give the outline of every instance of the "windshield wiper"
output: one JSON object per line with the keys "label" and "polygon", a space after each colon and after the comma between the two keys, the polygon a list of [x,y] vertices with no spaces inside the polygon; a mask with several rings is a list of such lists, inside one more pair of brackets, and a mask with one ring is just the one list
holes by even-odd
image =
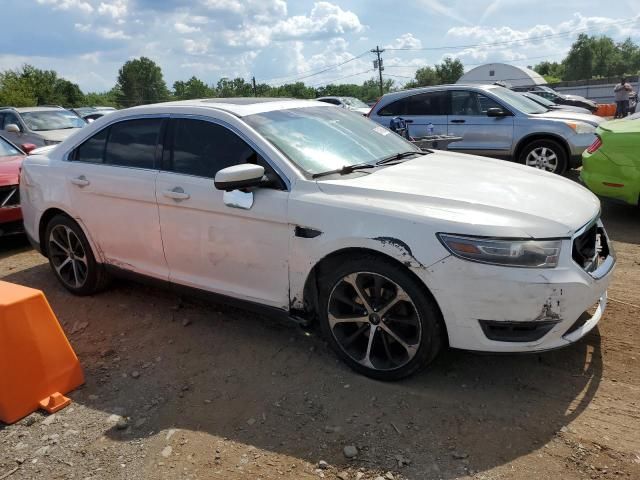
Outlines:
{"label": "windshield wiper", "polygon": [[433,153],[430,151],[420,151],[422,152],[414,151],[407,151],[385,157],[377,161],[375,165],[383,165],[394,161],[401,160],[407,157],[414,155],[424,155],[428,153]]}
{"label": "windshield wiper", "polygon": [[339,174],[343,175],[351,173],[354,171],[364,169],[375,168],[377,164],[364,163],[360,163],[362,164],[345,165],[341,168],[324,172],[317,173],[312,175],[313,179],[334,174]]}

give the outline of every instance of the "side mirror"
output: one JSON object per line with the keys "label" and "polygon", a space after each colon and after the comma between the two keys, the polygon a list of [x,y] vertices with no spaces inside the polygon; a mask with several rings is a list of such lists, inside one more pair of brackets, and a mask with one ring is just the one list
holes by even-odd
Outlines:
{"label": "side mirror", "polygon": [[259,186],[262,183],[264,175],[264,167],[253,164],[241,164],[222,169],[215,174],[214,184],[216,189],[228,192],[235,190]]}
{"label": "side mirror", "polygon": [[492,107],[487,110],[486,115],[489,117],[504,117],[508,115],[502,108]]}
{"label": "side mirror", "polygon": [[5,127],[5,131],[9,133],[20,133],[21,131],[18,125],[14,124],[7,124]]}
{"label": "side mirror", "polygon": [[25,143],[20,145],[20,148],[27,154],[34,150],[34,149],[38,147],[34,144],[30,143]]}

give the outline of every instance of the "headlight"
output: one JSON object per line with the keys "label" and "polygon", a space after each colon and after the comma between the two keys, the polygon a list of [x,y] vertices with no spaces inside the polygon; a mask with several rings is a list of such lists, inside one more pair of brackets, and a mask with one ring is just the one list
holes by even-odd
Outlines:
{"label": "headlight", "polygon": [[488,264],[515,267],[542,268],[553,268],[557,266],[561,248],[562,240],[524,240],[494,239],[473,237],[441,233],[436,235],[444,246],[455,256],[466,260]]}
{"label": "headlight", "polygon": [[591,134],[596,132],[596,127],[590,124],[583,122],[565,122],[568,126],[578,134]]}

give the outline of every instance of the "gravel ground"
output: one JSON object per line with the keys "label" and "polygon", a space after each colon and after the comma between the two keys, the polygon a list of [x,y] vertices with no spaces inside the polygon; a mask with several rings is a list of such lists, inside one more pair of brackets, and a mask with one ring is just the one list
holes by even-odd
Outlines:
{"label": "gravel ground", "polygon": [[446,351],[429,369],[400,383],[381,383],[354,374],[336,359],[316,332],[233,308],[181,298],[167,291],[119,281],[103,295],[81,298],[71,296],[58,285],[43,258],[27,247],[23,238],[0,239],[0,278],[44,290],[85,369],[86,385],[71,394],[73,405],[51,416],[37,412],[11,426],[0,425],[0,479],[307,479],[409,479],[640,478],[640,330],[640,210],[620,205],[604,204],[604,219],[620,260],[610,292],[611,301],[601,325],[579,343],[558,351],[532,355],[481,355],[458,351]]}

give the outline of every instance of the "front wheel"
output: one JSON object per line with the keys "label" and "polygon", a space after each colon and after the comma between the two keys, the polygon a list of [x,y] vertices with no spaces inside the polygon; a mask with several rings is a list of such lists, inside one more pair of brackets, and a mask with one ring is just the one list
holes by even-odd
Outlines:
{"label": "front wheel", "polygon": [[91,295],[103,289],[107,282],[107,278],[103,268],[95,259],[89,243],[79,225],[70,218],[64,215],[56,215],[47,225],[45,236],[47,254],[51,268],[58,279],[66,289],[77,295]]}
{"label": "front wheel", "polygon": [[435,358],[443,343],[443,332],[441,315],[435,302],[406,268],[391,261],[375,256],[364,255],[331,266],[319,277],[320,297],[320,320],[323,333],[334,350],[353,369],[367,376],[382,380],[397,380],[412,374],[428,364]]}
{"label": "front wheel", "polygon": [[553,140],[534,140],[526,145],[522,150],[519,157],[519,162],[526,165],[553,173],[560,174],[564,173],[567,169],[568,165],[567,155],[563,147],[557,142]]}

